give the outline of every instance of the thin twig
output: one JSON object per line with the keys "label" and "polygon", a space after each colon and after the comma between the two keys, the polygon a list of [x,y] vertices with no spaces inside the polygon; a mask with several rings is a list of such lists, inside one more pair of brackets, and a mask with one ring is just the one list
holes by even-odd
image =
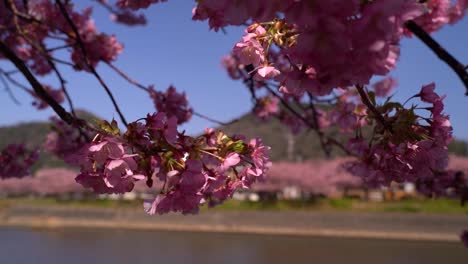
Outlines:
{"label": "thin twig", "polygon": [[23,90],[24,91],[29,94],[33,94],[33,91],[30,90],[30,88],[24,85],[10,76],[10,73],[5,72],[1,70],[0,71],[3,75],[10,83]]}
{"label": "thin twig", "polygon": [[285,99],[274,91],[272,88],[267,85],[263,86],[274,96],[280,100],[281,104],[285,107],[293,114],[301,120],[311,128],[315,128],[315,125],[299,113],[291,106],[287,103]]}
{"label": "thin twig", "polygon": [[65,44],[63,45],[51,48],[49,48],[45,50],[47,53],[52,52],[58,50],[65,49],[73,47],[73,45],[69,44]]}
{"label": "thin twig", "polygon": [[6,90],[9,96],[16,105],[20,105],[20,103],[14,95],[10,88],[9,84],[8,83],[3,74],[0,74],[0,80],[3,84],[5,88],[5,92]]}
{"label": "thin twig", "polygon": [[128,82],[133,85],[140,89],[145,90],[143,91],[149,92],[150,90],[148,87],[141,84],[135,80],[131,78],[121,70],[111,63],[107,62],[106,63],[106,64],[123,78]]}
{"label": "thin twig", "polygon": [[[60,83],[61,89],[62,90],[69,105],[71,113],[75,118],[77,117],[74,108],[72,100],[70,96],[66,87],[66,81],[59,70],[58,69],[55,64],[52,60],[52,56],[47,56],[48,54],[46,50],[46,48],[43,43],[40,43],[40,48],[41,48],[40,52],[42,52],[46,54],[46,60],[49,65],[52,69]],[[80,129],[80,133],[82,132]]]}
{"label": "thin twig", "polygon": [[415,22],[411,20],[405,23],[406,28],[419,38],[423,43],[427,46],[443,61],[456,73],[461,80],[465,86],[466,90],[464,94],[468,96],[468,75],[467,68],[461,63],[452,55],[448,52],[436,41],[422,28]]}
{"label": "thin twig", "polygon": [[215,119],[211,118],[207,116],[194,111],[193,114],[194,115],[201,118],[211,122],[219,125],[226,126],[234,123],[239,121],[239,119],[235,119],[228,122],[225,122],[219,121]]}

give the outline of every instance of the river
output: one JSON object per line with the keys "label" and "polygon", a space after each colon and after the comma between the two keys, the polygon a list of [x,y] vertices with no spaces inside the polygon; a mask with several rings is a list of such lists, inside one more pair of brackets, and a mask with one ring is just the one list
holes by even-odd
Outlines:
{"label": "river", "polygon": [[165,263],[177,264],[188,263],[240,263],[245,264],[272,263],[324,263],[331,264],[338,263],[381,264],[394,263],[403,264],[468,263],[468,249],[464,249],[461,243],[417,242],[369,239],[353,239],[259,235],[207,233],[139,231],[108,229],[46,229],[0,228],[0,264],[21,264],[25,263],[44,264],[73,264],[110,263],[114,264]]}

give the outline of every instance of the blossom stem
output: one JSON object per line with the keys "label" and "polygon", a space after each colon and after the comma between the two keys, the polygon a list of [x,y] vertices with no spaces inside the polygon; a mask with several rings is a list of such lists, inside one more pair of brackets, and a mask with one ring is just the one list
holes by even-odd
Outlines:
{"label": "blossom stem", "polygon": [[393,131],[392,127],[385,119],[370,100],[368,95],[367,93],[361,85],[356,85],[356,88],[360,96],[362,101],[366,106],[374,115],[377,121],[380,122],[383,127],[390,132],[393,133]]}
{"label": "blossom stem", "polygon": [[140,89],[144,90],[144,91],[148,92],[151,90],[149,88],[136,81],[131,78],[121,70],[117,67],[111,63],[107,62],[106,63],[107,65],[123,78],[128,82],[133,85]]}
{"label": "blossom stem", "polygon": [[202,149],[196,149],[199,151],[206,154],[214,157],[222,161],[224,161],[224,158],[221,157],[217,155],[210,152],[206,151]]}

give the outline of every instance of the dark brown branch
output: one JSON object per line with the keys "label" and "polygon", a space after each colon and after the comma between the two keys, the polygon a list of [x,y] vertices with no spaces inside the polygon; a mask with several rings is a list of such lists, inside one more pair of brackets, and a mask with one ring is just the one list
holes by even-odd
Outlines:
{"label": "dark brown branch", "polygon": [[65,44],[63,45],[51,48],[46,49],[45,52],[50,53],[48,52],[52,52],[58,50],[65,49],[73,47],[73,45],[69,44]]}
{"label": "dark brown branch", "polygon": [[453,56],[448,52],[437,42],[423,29],[414,21],[409,21],[405,23],[406,28],[410,31],[422,41],[427,46],[443,61],[456,73],[461,80],[465,86],[466,90],[464,94],[468,96],[468,73],[466,67],[461,63]]}
{"label": "dark brown branch", "polygon": [[60,0],[55,1],[64,17],[69,25],[72,29],[75,35],[76,39],[81,51],[82,51],[83,59],[86,65],[91,72],[96,78],[104,89],[111,100],[113,105],[119,116],[123,124],[124,124],[127,128],[128,124],[115,99],[112,93],[107,85],[91,64],[88,59],[87,52],[84,43],[81,38],[80,34],[76,26],[72,20],[66,9]]}
{"label": "dark brown branch", "polygon": [[62,106],[55,101],[55,99],[48,94],[39,82],[33,75],[29,69],[21,59],[10,49],[4,43],[0,41],[0,52],[9,60],[14,64],[16,68],[20,71],[30,84],[37,95],[48,104],[50,105],[52,109],[56,112],[59,117],[67,123],[71,125],[75,123],[75,120],[72,115],[65,110]]}
{"label": "dark brown branch", "polygon": [[392,127],[385,119],[370,100],[368,93],[367,93],[361,85],[356,85],[356,88],[360,96],[363,103],[372,113],[377,121],[388,131],[392,133],[393,133],[393,129]]}
{"label": "dark brown branch", "polygon": [[307,93],[309,97],[310,101],[309,105],[312,111],[314,121],[315,125],[315,130],[319,138],[321,146],[325,153],[327,157],[330,157],[330,150],[327,145],[324,138],[324,134],[322,130],[320,128],[318,116],[318,112],[313,102],[314,96],[309,92],[307,92]]}
{"label": "dark brown branch", "polygon": [[[104,133],[83,119],[77,118],[68,112],[52,97],[48,93],[34,76],[29,69],[21,59],[10,49],[2,42],[0,40],[0,51],[7,59],[11,61],[27,80],[32,87],[36,95],[42,100],[46,102],[63,121],[70,125],[79,129],[80,133],[82,133],[81,128],[85,128],[91,131],[98,133]],[[10,80],[9,81],[25,89],[26,91],[31,92],[31,91],[13,79],[7,73],[6,77]]]}

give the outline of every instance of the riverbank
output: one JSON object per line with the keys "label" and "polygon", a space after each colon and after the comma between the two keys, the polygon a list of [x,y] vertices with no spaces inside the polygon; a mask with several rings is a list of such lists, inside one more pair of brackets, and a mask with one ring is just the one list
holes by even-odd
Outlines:
{"label": "riverbank", "polygon": [[55,229],[78,228],[102,228],[148,230],[237,233],[244,234],[283,235],[302,236],[365,238],[418,241],[458,242],[460,230],[468,228],[468,215],[452,215],[404,213],[324,212],[296,211],[205,211],[197,215],[186,216],[175,214],[160,216],[148,216],[143,211],[132,208],[114,208],[72,207],[64,205],[15,205],[0,209],[0,226],[7,226]]}

